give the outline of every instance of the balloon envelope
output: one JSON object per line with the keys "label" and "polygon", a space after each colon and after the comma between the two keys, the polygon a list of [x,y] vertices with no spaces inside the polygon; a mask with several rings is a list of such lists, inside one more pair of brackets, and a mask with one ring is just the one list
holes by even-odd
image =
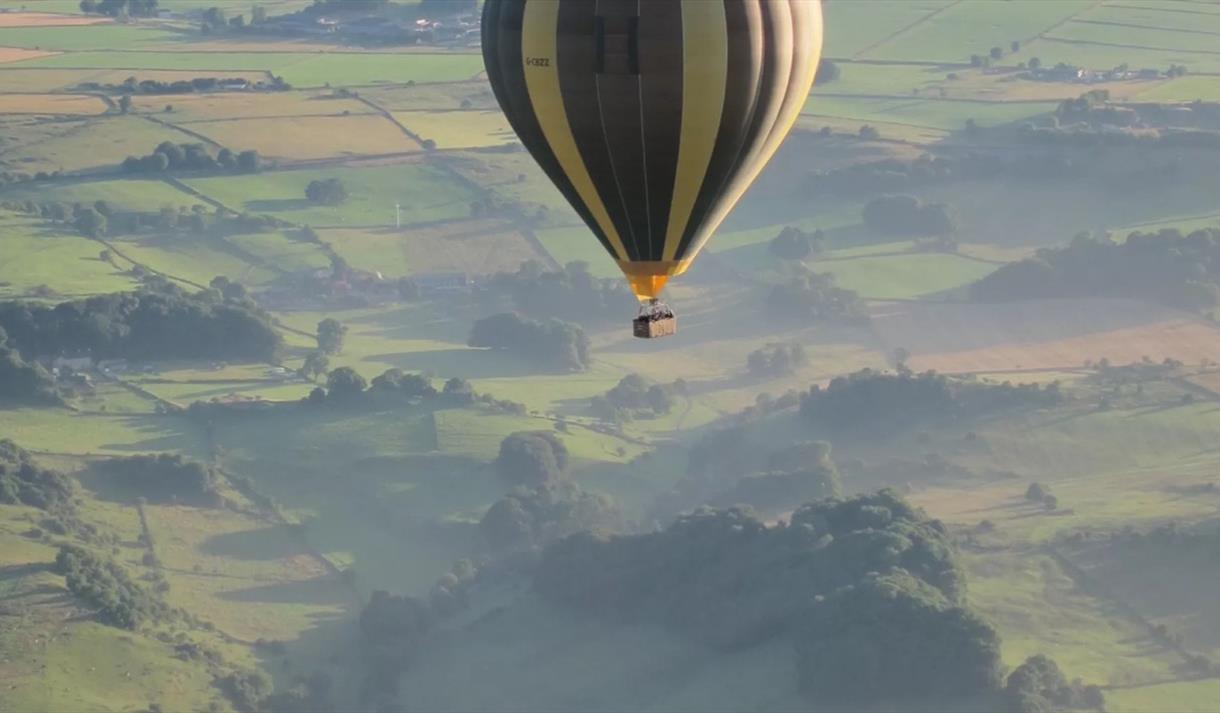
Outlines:
{"label": "balloon envelope", "polygon": [[639,299],[655,298],[671,276],[683,273],[785,138],[803,107],[815,75],[822,47],[821,0],[487,0],[482,15],[483,56],[492,89],[519,139],[620,266]]}

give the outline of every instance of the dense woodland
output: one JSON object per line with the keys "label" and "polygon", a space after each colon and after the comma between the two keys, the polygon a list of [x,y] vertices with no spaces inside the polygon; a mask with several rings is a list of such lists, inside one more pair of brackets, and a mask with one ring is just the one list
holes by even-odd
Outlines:
{"label": "dense woodland", "polygon": [[818,433],[885,434],[917,426],[940,425],[964,422],[1004,410],[1054,406],[1063,398],[1057,383],[1041,386],[1037,384],[995,384],[947,377],[933,372],[917,374],[904,370],[894,374],[865,369],[844,377],[836,377],[825,388],[815,385],[800,397],[800,414]]}
{"label": "dense woodland", "polygon": [[1006,265],[971,286],[970,296],[977,301],[998,301],[1082,297],[1141,297],[1192,311],[1210,309],[1220,303],[1220,231],[1208,228],[1184,234],[1173,228],[1152,233],[1132,232],[1123,243],[1085,235],[1076,236],[1066,247],[1040,249],[1035,257]]}
{"label": "dense woodland", "polygon": [[111,294],[66,302],[51,306],[23,301],[0,301],[0,325],[24,358],[87,355],[96,359],[207,358],[265,360],[275,359],[281,347],[282,337],[273,327],[268,316],[249,301],[226,300],[206,291],[192,294],[167,284],[158,290]]}

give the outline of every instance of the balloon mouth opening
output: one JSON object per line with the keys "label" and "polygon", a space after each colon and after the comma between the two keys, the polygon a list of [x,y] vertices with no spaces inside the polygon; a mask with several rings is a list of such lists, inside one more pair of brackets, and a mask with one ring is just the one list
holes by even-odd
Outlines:
{"label": "balloon mouth opening", "polygon": [[684,273],[689,264],[690,260],[675,260],[673,261],[643,261],[639,262],[619,261],[619,267],[623,272],[632,291],[641,303],[647,303],[653,300],[657,300],[670,278]]}

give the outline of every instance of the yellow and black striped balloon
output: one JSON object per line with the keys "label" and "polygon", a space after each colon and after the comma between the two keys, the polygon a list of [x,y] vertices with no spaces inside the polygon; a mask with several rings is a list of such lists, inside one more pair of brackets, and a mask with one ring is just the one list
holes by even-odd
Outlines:
{"label": "yellow and black striped balloon", "polygon": [[683,272],[778,148],[801,111],[813,82],[822,46],[821,0],[486,0],[482,23],[484,61],[495,95],[521,141],[615,259],[640,299],[655,298],[669,277]]}

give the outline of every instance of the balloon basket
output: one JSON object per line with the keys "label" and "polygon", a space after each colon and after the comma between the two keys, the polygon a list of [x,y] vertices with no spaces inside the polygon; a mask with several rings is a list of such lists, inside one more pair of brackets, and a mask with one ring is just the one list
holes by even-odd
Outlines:
{"label": "balloon basket", "polygon": [[667,305],[656,300],[652,300],[647,304],[642,306],[638,315],[633,321],[633,335],[638,338],[651,339],[674,335],[678,329],[675,315]]}

